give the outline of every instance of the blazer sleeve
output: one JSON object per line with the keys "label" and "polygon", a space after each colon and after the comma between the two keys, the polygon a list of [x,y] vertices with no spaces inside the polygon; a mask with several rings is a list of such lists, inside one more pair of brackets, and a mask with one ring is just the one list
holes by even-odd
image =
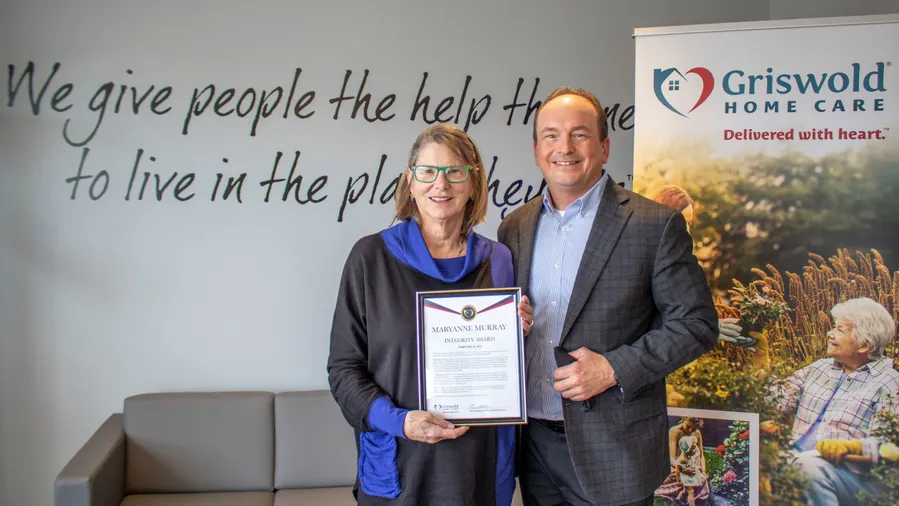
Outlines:
{"label": "blazer sleeve", "polygon": [[718,333],[718,320],[711,293],[703,271],[693,253],[693,243],[682,214],[674,211],[665,224],[654,260],[651,288],[654,304],[660,315],[660,325],[642,336],[632,344],[620,347],[605,354],[616,374],[624,396],[628,398],[640,393],[642,388],[661,380],[667,375],[694,360],[715,346]]}
{"label": "blazer sleeve", "polygon": [[363,432],[370,432],[375,430],[370,424],[368,416],[375,399],[387,395],[373,380],[368,371],[368,339],[366,325],[365,287],[367,283],[364,260],[364,249],[357,244],[351,252],[344,267],[339,286],[336,305],[333,317],[330,339],[330,351],[327,366],[328,378],[332,394],[348,423],[354,428]]}
{"label": "blazer sleeve", "polygon": [[506,236],[509,230],[511,220],[507,218],[501,221],[497,229],[497,241],[502,244],[508,246],[508,243],[506,241]]}

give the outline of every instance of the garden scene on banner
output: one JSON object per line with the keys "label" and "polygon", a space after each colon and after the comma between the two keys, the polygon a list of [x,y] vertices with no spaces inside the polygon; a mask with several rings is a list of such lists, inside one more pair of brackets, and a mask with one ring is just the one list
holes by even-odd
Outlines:
{"label": "garden scene on banner", "polygon": [[[854,504],[899,504],[899,390],[897,366],[899,343],[894,337],[899,314],[899,215],[895,198],[899,189],[899,137],[895,136],[898,76],[893,63],[899,54],[899,24],[886,22],[879,24],[715,31],[637,35],[636,107],[642,119],[635,131],[634,189],[638,193],[681,210],[687,220],[698,257],[715,298],[720,328],[719,343],[711,352],[668,377],[667,387],[671,430],[672,474],[656,492],[655,504]],[[872,340],[874,344],[857,353],[857,338]],[[721,56],[720,47],[754,49]],[[855,370],[840,365],[861,356]]]}

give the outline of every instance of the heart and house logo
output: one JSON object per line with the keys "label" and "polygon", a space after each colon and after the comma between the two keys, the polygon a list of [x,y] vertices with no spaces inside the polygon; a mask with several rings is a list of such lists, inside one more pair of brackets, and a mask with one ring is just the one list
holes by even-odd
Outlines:
{"label": "heart and house logo", "polygon": [[[705,67],[694,67],[683,73],[675,67],[671,68],[654,70],[654,92],[660,103],[673,112],[685,118],[704,103],[713,91],[715,84],[714,75]],[[673,102],[680,104],[684,100],[675,100],[676,95],[687,88],[685,84],[693,82],[687,76],[692,75],[696,76],[691,79],[698,78],[702,86],[697,99],[685,114],[671,103]]]}

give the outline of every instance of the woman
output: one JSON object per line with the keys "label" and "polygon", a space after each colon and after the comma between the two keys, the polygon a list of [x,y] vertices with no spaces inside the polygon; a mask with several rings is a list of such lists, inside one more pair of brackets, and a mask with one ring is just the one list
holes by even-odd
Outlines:
{"label": "woman", "polygon": [[[436,125],[419,134],[410,151],[407,166],[396,190],[396,225],[357,241],[350,253],[343,272],[333,322],[328,370],[331,390],[346,419],[355,430],[359,455],[354,493],[360,506],[385,504],[509,506],[515,487],[513,465],[515,427],[457,427],[435,414],[415,409],[418,403],[415,291],[508,287],[514,286],[511,253],[507,248],[472,231],[486,217],[487,183],[481,154],[466,133],[449,125]],[[524,296],[518,310],[526,334],[533,322],[530,304]]]}
{"label": "woman", "polygon": [[[685,189],[677,185],[661,185],[650,194],[650,199],[678,210],[685,217],[688,232],[695,219],[694,201]],[[719,320],[719,341],[745,348],[762,347],[767,355],[767,339],[761,336],[750,337],[742,336],[742,327],[738,325],[739,318],[725,318]]]}
{"label": "woman", "polygon": [[687,192],[681,187],[676,185],[662,185],[655,190],[649,197],[650,199],[673,208],[681,212],[687,223],[688,232],[694,220],[694,202]]}
{"label": "woman", "polygon": [[[858,491],[880,498],[885,491],[882,480],[871,474],[870,466],[846,457],[852,456],[875,460],[879,455],[878,444],[888,441],[892,423],[899,415],[896,393],[899,389],[899,371],[895,370],[894,359],[885,354],[896,336],[896,322],[885,306],[867,296],[839,302],[831,308],[832,328],[826,334],[826,357],[818,359],[796,371],[786,379],[776,381],[771,387],[770,399],[775,407],[792,417],[791,446],[796,453],[795,466],[806,482],[809,504],[858,504]],[[767,420],[759,426],[764,432],[775,433],[779,430],[773,420]]]}
{"label": "woman", "polygon": [[706,468],[706,460],[703,451],[702,435],[700,430],[703,425],[703,420],[695,417],[683,417],[680,422],[669,430],[669,450],[671,473],[655,493],[656,496],[663,497],[681,504],[687,504],[691,506],[708,500],[711,495]]}

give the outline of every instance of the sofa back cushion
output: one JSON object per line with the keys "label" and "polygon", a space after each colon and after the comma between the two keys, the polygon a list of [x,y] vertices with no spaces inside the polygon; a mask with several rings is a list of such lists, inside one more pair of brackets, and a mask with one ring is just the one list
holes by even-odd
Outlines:
{"label": "sofa back cushion", "polygon": [[353,429],[349,426],[329,391],[299,391],[278,393],[275,399],[276,448],[275,453],[275,489],[352,486],[356,478],[356,462],[357,452]]}
{"label": "sofa back cushion", "polygon": [[274,394],[267,392],[188,392],[135,395],[126,399],[123,414],[126,439],[126,489],[128,493],[244,491],[273,491],[274,457]]}

